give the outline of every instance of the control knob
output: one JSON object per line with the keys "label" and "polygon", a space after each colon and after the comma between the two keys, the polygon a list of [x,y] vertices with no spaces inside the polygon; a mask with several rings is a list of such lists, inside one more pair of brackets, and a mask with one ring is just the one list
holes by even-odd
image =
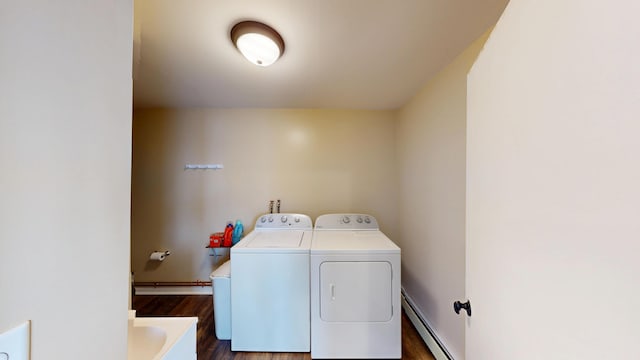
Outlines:
{"label": "control knob", "polygon": [[344,221],[342,222],[346,224],[350,223],[350,218],[348,216],[344,216],[342,220]]}
{"label": "control knob", "polygon": [[281,218],[281,222],[284,223],[288,222],[287,221],[287,216],[282,216]]}

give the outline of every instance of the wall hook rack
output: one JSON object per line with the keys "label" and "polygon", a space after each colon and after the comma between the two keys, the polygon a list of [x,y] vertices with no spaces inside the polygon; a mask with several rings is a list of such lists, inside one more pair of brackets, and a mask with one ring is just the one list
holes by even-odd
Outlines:
{"label": "wall hook rack", "polygon": [[184,170],[215,170],[222,169],[224,168],[223,164],[186,164],[184,168]]}

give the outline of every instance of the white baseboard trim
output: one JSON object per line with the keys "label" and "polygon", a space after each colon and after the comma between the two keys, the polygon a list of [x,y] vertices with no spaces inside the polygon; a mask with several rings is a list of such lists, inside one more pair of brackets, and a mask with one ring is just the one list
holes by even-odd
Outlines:
{"label": "white baseboard trim", "polygon": [[406,295],[403,288],[402,293],[402,306],[407,315],[425,343],[432,353],[436,360],[453,360],[453,357],[449,353],[442,343],[437,337],[427,320],[422,317],[416,310],[415,304],[410,297]]}
{"label": "white baseboard trim", "polygon": [[212,286],[162,286],[158,287],[146,286],[135,286],[135,295],[212,295]]}

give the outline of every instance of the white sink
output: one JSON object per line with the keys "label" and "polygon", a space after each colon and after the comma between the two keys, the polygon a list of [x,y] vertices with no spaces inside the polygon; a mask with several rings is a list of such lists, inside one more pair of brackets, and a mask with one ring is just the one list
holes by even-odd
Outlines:
{"label": "white sink", "polygon": [[130,310],[129,315],[128,342],[128,360],[197,360],[196,348],[197,342],[196,336],[197,324],[198,317],[159,317],[153,318],[139,317],[135,317],[135,310]]}

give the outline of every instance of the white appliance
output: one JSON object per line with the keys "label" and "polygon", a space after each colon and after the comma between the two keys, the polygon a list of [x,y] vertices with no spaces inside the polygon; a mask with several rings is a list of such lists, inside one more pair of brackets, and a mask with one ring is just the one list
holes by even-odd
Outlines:
{"label": "white appliance", "polygon": [[401,353],[400,248],[379,230],[377,221],[373,216],[362,214],[328,214],[317,217],[310,251],[311,265],[311,357],[315,359],[322,358],[401,358]]}
{"label": "white appliance", "polygon": [[213,313],[215,333],[217,338],[221,340],[231,340],[231,295],[230,290],[231,286],[230,269],[231,271],[230,261],[226,261],[211,273],[210,277],[212,284]]}
{"label": "white appliance", "polygon": [[231,248],[231,272],[233,276],[231,283],[231,351],[288,352],[310,352],[310,341],[309,254],[313,227],[311,218],[301,214],[278,213],[262,215],[257,221],[253,231]]}

